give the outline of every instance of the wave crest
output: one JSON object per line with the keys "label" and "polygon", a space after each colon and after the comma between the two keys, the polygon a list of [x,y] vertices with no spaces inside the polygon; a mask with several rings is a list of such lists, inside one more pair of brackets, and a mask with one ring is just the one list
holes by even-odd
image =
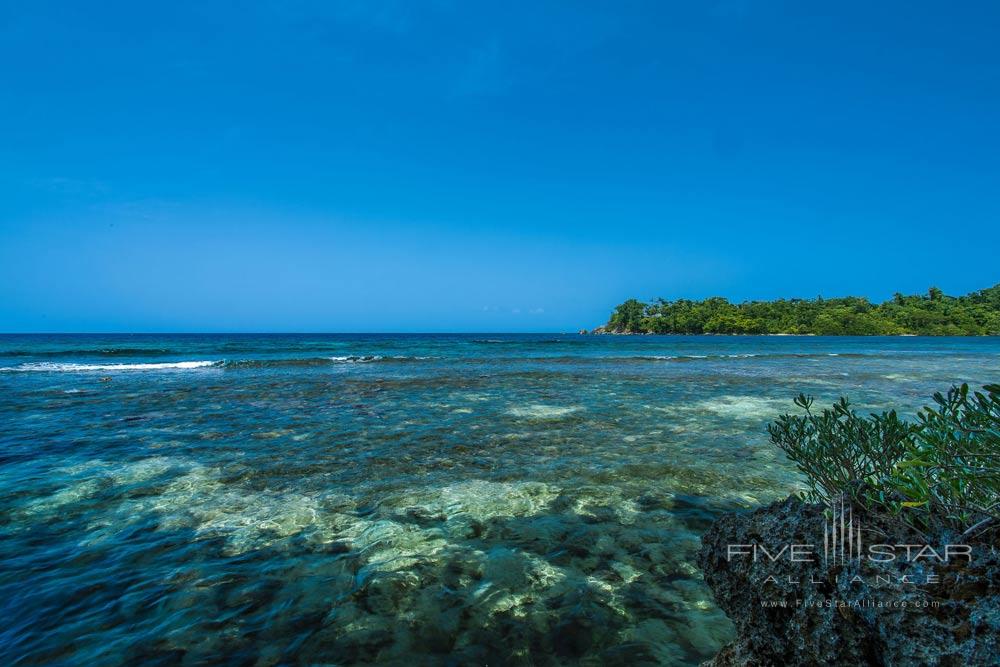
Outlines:
{"label": "wave crest", "polygon": [[151,363],[127,363],[105,364],[69,363],[39,362],[35,363],[26,363],[11,367],[2,368],[0,371],[13,372],[104,372],[127,371],[178,370],[188,370],[219,366],[219,361],[186,361]]}

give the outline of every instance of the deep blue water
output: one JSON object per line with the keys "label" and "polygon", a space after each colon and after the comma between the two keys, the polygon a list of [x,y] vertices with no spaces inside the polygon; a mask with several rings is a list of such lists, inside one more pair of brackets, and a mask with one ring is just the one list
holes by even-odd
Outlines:
{"label": "deep blue water", "polygon": [[763,426],[803,391],[826,403],[845,394],[861,409],[915,410],[952,383],[1000,381],[1000,339],[987,338],[636,337],[478,335],[272,335],[0,336],[0,664],[201,664],[215,662],[234,664],[555,664],[694,664],[712,655],[732,634],[695,568],[700,533],[720,513],[772,501],[796,489],[799,478],[766,437]]}

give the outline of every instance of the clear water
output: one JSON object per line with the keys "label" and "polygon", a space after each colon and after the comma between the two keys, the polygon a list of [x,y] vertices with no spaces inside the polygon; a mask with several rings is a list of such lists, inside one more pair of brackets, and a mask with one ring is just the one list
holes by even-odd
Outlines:
{"label": "clear water", "polygon": [[803,391],[827,402],[844,393],[864,410],[896,406],[912,412],[953,382],[983,383],[1000,380],[1000,339],[710,337],[454,336],[240,336],[1,336],[0,349],[0,663],[143,664],[352,664],[369,662],[420,664],[694,664],[712,655],[731,635],[731,626],[714,604],[695,566],[700,534],[718,514],[782,498],[799,484],[793,469],[768,442],[763,426]]}

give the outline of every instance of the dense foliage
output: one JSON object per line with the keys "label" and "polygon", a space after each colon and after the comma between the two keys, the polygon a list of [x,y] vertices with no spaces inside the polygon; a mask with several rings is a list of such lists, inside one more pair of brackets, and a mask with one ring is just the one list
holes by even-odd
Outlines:
{"label": "dense foliage", "polygon": [[805,495],[813,501],[828,501],[845,493],[864,507],[896,516],[919,528],[942,524],[969,532],[1000,520],[1000,385],[986,385],[983,392],[970,393],[966,384],[933,397],[934,405],[920,410],[915,423],[901,420],[893,410],[860,418],[843,398],[820,414],[812,412],[812,399],[801,395],[794,402],[806,412],[801,416],[783,415],[767,427],[772,440],[805,475],[810,489]]}
{"label": "dense foliage", "polygon": [[733,304],[720,296],[700,301],[681,299],[674,301],[659,299],[646,303],[631,299],[617,306],[605,328],[610,333],[696,334],[805,334],[828,335],[1000,335],[1000,284],[990,288],[959,297],[946,296],[938,288],[931,288],[926,295],[906,296],[898,293],[890,300],[878,305],[860,297],[809,300],[797,299],[746,302]]}

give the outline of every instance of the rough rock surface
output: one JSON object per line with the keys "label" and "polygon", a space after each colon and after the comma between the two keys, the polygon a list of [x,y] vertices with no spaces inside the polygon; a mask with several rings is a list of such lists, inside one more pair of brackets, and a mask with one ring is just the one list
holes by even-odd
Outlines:
{"label": "rough rock surface", "polygon": [[[824,507],[790,498],[747,514],[728,514],[717,521],[704,536],[699,562],[717,601],[736,626],[736,638],[708,664],[719,667],[733,665],[1000,665],[1000,561],[996,531],[971,541],[945,534],[925,538],[912,531],[869,516],[853,515],[862,526],[863,553],[867,555],[872,544],[929,544],[942,551],[941,545],[966,543],[972,547],[971,559],[959,556],[946,563],[930,557],[908,559],[904,548],[894,548],[895,560],[878,563],[866,557],[828,564],[824,558]],[[775,560],[758,551],[756,561],[747,547],[738,547],[730,554],[729,545],[763,545],[773,556],[786,544],[814,544],[812,562],[792,562],[787,551]]]}

